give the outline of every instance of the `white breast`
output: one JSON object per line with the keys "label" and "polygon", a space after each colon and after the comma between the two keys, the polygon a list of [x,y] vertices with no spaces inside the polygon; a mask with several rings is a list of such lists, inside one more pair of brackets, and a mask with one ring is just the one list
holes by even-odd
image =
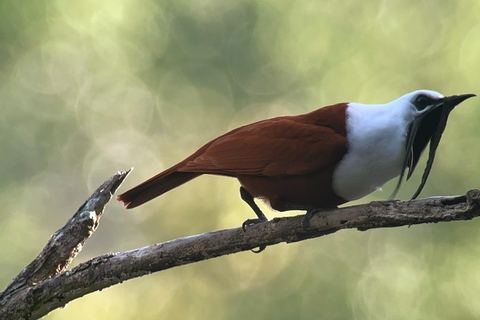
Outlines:
{"label": "white breast", "polygon": [[348,152],[334,171],[333,180],[334,191],[340,196],[349,201],[358,199],[376,190],[388,181],[400,174],[405,154],[405,147],[408,123],[404,116],[405,111],[393,104],[375,105],[364,105],[351,102],[346,110],[346,128],[348,144]]}

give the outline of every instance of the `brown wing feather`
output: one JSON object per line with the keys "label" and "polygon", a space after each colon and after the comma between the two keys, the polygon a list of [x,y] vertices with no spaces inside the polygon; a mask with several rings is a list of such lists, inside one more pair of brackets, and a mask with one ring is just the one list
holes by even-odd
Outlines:
{"label": "brown wing feather", "polygon": [[177,171],[229,175],[233,176],[240,175],[286,176],[293,175],[303,175],[318,171],[325,167],[337,162],[343,157],[347,149],[345,129],[345,113],[346,103],[323,108],[304,115],[274,118],[254,123],[234,130],[212,141],[203,147],[185,161],[185,165],[178,167]]}
{"label": "brown wing feather", "polygon": [[238,177],[239,176],[277,177],[302,175],[319,172],[323,169],[331,170],[332,165],[338,162],[343,156],[347,149],[345,126],[345,111],[346,103],[325,107],[304,115],[274,118],[258,122],[235,129],[206,144],[186,159],[122,194],[117,197],[118,201],[123,201],[128,208],[132,208],[142,204],[178,186],[203,174],[214,174]]}

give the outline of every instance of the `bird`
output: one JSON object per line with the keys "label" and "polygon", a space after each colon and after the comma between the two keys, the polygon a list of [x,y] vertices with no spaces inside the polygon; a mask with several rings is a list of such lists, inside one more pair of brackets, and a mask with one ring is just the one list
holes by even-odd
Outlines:
{"label": "bird", "polygon": [[243,229],[251,225],[269,221],[254,200],[260,198],[276,211],[306,210],[306,215],[302,225],[308,225],[308,221],[316,212],[331,209],[347,202],[359,199],[373,192],[395,177],[400,177],[394,193],[399,189],[405,170],[409,170],[406,179],[410,178],[423,152],[430,142],[429,159],[419,188],[413,198],[417,197],[425,184],[442,134],[449,114],[454,107],[475,94],[444,96],[438,92],[430,90],[416,90],[385,104],[367,104],[344,102],[326,106],[304,114],[271,118],[238,127],[208,142],[183,160],[117,197],[128,209],[136,207],[204,174],[234,177],[240,182],[240,196],[258,216],[254,219],[247,219],[242,225]]}

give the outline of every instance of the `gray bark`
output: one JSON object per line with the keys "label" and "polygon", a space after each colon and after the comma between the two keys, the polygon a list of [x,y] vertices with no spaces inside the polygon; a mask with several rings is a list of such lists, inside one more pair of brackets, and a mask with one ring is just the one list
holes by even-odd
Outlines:
{"label": "gray bark", "polygon": [[325,211],[315,215],[310,221],[310,228],[308,232],[301,227],[303,215],[283,218],[275,218],[268,222],[250,226],[245,233],[239,228],[216,231],[173,240],[125,252],[100,256],[85,262],[70,270],[66,269],[98,226],[101,215],[111,197],[130,171],[118,173],[99,187],[63,228],[54,233],[44,249],[35,260],[24,269],[0,295],[0,319],[37,319],[77,298],[136,277],[182,265],[256,248],[265,245],[273,245],[283,242],[290,243],[326,235],[340,230],[353,228],[361,231],[375,228],[394,227],[425,223],[461,220],[469,220],[480,215],[480,191],[475,189],[462,196],[438,197],[408,201],[393,200],[387,201],[377,201],[367,204]]}

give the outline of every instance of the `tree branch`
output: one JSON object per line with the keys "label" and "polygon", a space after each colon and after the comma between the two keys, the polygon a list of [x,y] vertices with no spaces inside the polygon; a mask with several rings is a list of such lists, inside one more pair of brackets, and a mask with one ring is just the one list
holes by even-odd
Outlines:
{"label": "tree branch", "polygon": [[17,296],[26,290],[34,289],[43,281],[66,270],[67,268],[82,249],[85,242],[95,231],[98,227],[101,216],[105,207],[131,170],[125,172],[119,172],[101,185],[77,211],[64,227],[55,232],[51,237],[42,251],[0,294],[0,319],[11,319],[30,318],[29,313],[34,311],[33,304],[38,304],[40,301],[32,300],[30,304],[25,301],[17,299]]}
{"label": "tree branch", "polygon": [[[73,300],[87,294],[122,282],[129,279],[178,266],[255,248],[264,245],[272,245],[283,242],[289,243],[322,236],[342,229],[355,228],[362,231],[374,228],[393,227],[425,223],[458,220],[469,220],[480,215],[480,190],[471,190],[464,196],[438,197],[409,201],[392,200],[388,201],[377,201],[366,204],[321,212],[311,219],[309,233],[302,229],[301,222],[303,215],[283,218],[275,218],[268,222],[250,226],[245,233],[239,228],[227,229],[173,240],[125,252],[100,256],[79,265],[71,270],[56,272],[50,271],[42,274],[47,278],[35,277],[37,284],[31,277],[21,281],[27,286],[9,286],[0,297],[0,319],[36,319],[59,307],[63,306]],[[70,261],[62,258],[58,264],[63,271]],[[49,243],[55,240],[61,232],[56,232]],[[92,230],[99,224],[97,219]],[[109,197],[115,188],[110,188]],[[82,216],[91,216],[85,212]],[[53,260],[46,259],[46,264]],[[123,174],[123,180],[128,172]],[[52,267],[46,266],[49,271]]]}

